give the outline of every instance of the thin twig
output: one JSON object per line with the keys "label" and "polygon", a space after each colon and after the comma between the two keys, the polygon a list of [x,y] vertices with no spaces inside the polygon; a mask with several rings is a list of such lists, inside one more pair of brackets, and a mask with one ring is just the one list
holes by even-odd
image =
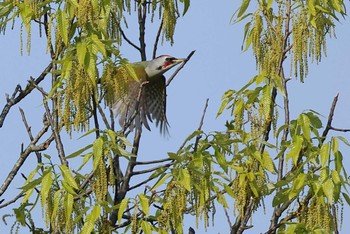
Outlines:
{"label": "thin twig", "polygon": [[[4,121],[12,106],[16,105],[18,103],[29,94],[30,94],[33,89],[36,88],[31,84],[33,83],[28,82],[25,88],[23,90],[20,85],[17,85],[11,97],[12,98],[7,97],[7,102],[2,111],[0,115],[0,129],[3,125]],[[34,82],[37,86],[41,81],[43,81],[46,76],[51,70],[53,66],[51,62],[44,70],[39,77],[34,80]]]}
{"label": "thin twig", "polygon": [[135,44],[127,37],[125,33],[119,25],[119,31],[120,31],[123,38],[127,43],[136,49],[136,50],[141,51],[140,47],[139,47]]}
{"label": "thin twig", "polygon": [[[50,109],[46,101],[44,100],[44,104],[43,102],[46,112],[46,117],[50,124],[52,132],[53,132],[54,138],[56,144],[56,148],[58,153],[59,159],[60,157],[61,164],[68,166],[68,161],[66,160],[64,150],[62,141],[60,135],[58,127],[54,121],[54,120],[52,117]],[[45,99],[45,97],[43,98]]]}
{"label": "thin twig", "polygon": [[139,171],[136,171],[132,172],[132,175],[139,175],[148,173],[158,170],[158,169],[167,168],[174,164],[174,162],[170,162],[170,163],[155,167],[152,168]]}
{"label": "thin twig", "polygon": [[0,196],[5,192],[12,181],[27,158],[30,154],[30,153],[40,151],[46,150],[50,144],[54,139],[54,137],[52,134],[49,138],[39,145],[34,145],[34,142],[37,142],[44,134],[47,130],[49,126],[44,126],[43,128],[34,139],[21,154],[19,158],[11,170],[0,188]]}
{"label": "thin twig", "polygon": [[166,86],[169,86],[171,82],[182,68],[183,68],[193,55],[195,52],[195,50],[193,50],[187,57],[183,63],[182,61],[182,63],[176,70],[172,75],[167,81]]}
{"label": "thin twig", "polygon": [[[208,105],[209,99],[210,98],[207,98],[205,104],[205,105],[202,116],[200,122],[199,126],[197,130],[200,131],[201,131],[202,127],[204,123],[204,120]],[[198,134],[196,137],[195,143],[194,145],[194,149],[193,149],[195,153],[197,150],[197,146],[198,148],[199,141],[201,137],[201,134]]]}
{"label": "thin twig", "polygon": [[322,135],[321,143],[322,141],[322,144],[325,140],[327,135],[328,135],[329,129],[330,131],[332,127],[332,123],[335,110],[338,99],[339,93],[337,93],[333,100],[331,108],[329,114],[327,123],[326,127],[323,132]]}
{"label": "thin twig", "polygon": [[[31,141],[32,143],[34,140],[34,138],[31,131],[31,127],[28,124],[23,109],[19,108],[19,110],[21,114],[23,123],[24,123],[25,127]],[[36,153],[38,163],[42,163],[42,157],[40,153],[39,152],[35,152],[35,155]],[[34,145],[36,143],[35,141]],[[42,169],[43,171],[43,168]]]}
{"label": "thin twig", "polygon": [[25,194],[23,191],[20,193],[15,197],[11,200],[7,202],[0,205],[0,209],[8,206],[14,203],[19,199],[24,196],[25,196]]}
{"label": "thin twig", "polygon": [[168,161],[170,161],[173,159],[167,158],[164,159],[156,160],[149,161],[145,161],[141,162],[142,161],[138,161],[134,164],[139,165],[144,165],[151,164],[160,163]]}
{"label": "thin twig", "polygon": [[155,40],[154,44],[153,51],[152,59],[156,58],[157,50],[159,41],[163,26],[163,21],[162,19],[160,26],[159,26],[157,34]]}

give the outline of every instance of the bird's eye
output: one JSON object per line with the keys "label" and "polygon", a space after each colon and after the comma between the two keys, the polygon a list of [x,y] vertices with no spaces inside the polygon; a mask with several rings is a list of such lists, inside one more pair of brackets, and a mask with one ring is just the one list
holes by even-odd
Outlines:
{"label": "bird's eye", "polygon": [[165,60],[165,61],[170,62],[174,60],[174,58],[172,57],[167,57]]}
{"label": "bird's eye", "polygon": [[162,66],[160,66],[155,69],[159,70],[162,70]]}

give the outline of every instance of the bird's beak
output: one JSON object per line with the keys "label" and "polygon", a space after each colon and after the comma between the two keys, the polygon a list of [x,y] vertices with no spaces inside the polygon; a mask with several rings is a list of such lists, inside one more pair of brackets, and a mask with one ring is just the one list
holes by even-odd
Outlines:
{"label": "bird's beak", "polygon": [[172,62],[177,64],[182,62],[186,61],[186,58],[184,58],[178,59],[176,58],[172,60]]}

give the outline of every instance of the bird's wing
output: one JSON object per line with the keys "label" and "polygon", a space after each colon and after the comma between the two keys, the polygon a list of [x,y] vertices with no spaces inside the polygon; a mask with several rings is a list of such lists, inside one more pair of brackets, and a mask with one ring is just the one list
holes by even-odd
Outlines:
{"label": "bird's wing", "polygon": [[155,79],[153,79],[146,84],[142,93],[144,102],[143,103],[141,112],[142,120],[146,127],[147,119],[151,121],[152,123],[154,120],[157,127],[159,125],[161,133],[164,134],[168,132],[168,128],[169,124],[166,117],[166,80],[164,76],[162,76]]}

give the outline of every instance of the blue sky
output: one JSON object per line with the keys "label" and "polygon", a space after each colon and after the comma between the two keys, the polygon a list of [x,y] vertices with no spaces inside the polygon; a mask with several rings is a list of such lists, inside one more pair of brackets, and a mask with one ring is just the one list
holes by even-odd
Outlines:
{"label": "blue sky", "polygon": [[[172,48],[166,43],[158,49],[158,54],[168,54],[179,57],[185,57],[193,50],[197,50],[192,58],[167,89],[168,95],[167,114],[170,125],[170,138],[166,139],[160,136],[158,129],[151,132],[145,131],[141,140],[140,153],[139,157],[144,161],[167,157],[167,152],[175,152],[186,137],[197,128],[203,111],[205,100],[209,98],[209,106],[203,127],[204,131],[224,130],[223,123],[230,117],[227,113],[216,119],[216,115],[222,94],[229,89],[238,89],[256,75],[254,56],[249,51],[244,53],[240,50],[243,36],[243,23],[233,25],[229,23],[231,17],[237,6],[237,1],[204,1],[192,1],[191,6],[186,16],[178,21],[175,37],[175,43]],[[330,39],[327,44],[328,56],[323,58],[320,64],[310,64],[308,77],[303,84],[293,78],[289,83],[291,118],[295,118],[302,112],[310,108],[325,116],[321,119],[326,122],[330,106],[335,95],[339,92],[339,99],[333,122],[334,127],[343,128],[350,128],[350,83],[349,79],[350,69],[350,23],[346,19],[337,24],[336,34],[338,39]],[[14,31],[8,30],[6,35],[0,35],[0,67],[2,76],[0,80],[0,108],[6,104],[5,93],[11,94],[17,84],[25,85],[30,76],[37,77],[49,62],[49,57],[46,51],[44,39],[37,38],[33,32],[31,55],[20,55],[19,46],[19,26]],[[0,132],[1,163],[0,168],[0,184],[4,180],[19,155],[21,142],[25,146],[30,142],[22,122],[18,108],[23,108],[34,133],[40,129],[43,110],[41,94],[34,92],[29,99],[12,108]],[[246,233],[264,232],[269,223],[270,201],[265,202],[267,213],[266,217],[261,211],[252,217],[255,228]],[[208,233],[227,233],[228,225],[224,214],[218,211],[215,222],[215,227],[208,229]],[[77,139],[81,134],[74,134],[66,149],[67,155],[87,143],[88,139]],[[122,54],[131,61],[139,61],[139,56],[134,49],[124,43],[121,49]],[[19,193],[15,190],[25,182],[18,174],[14,185],[5,193],[4,198],[9,199]],[[350,233],[350,224],[346,221],[350,214],[350,207],[344,206],[344,223],[341,233]],[[27,173],[35,167],[36,160],[34,154],[26,162],[21,172]],[[350,150],[342,147],[346,166],[350,172]],[[150,36],[157,29],[149,25],[146,29]],[[0,222],[0,231],[5,232],[10,229]],[[151,57],[152,42],[148,41],[148,57]],[[195,226],[194,221],[189,220],[187,225]],[[350,133],[342,135],[349,140]],[[131,24],[128,33],[134,32]],[[0,216],[4,215],[4,210],[0,210]],[[38,216],[42,217],[39,210]]]}

